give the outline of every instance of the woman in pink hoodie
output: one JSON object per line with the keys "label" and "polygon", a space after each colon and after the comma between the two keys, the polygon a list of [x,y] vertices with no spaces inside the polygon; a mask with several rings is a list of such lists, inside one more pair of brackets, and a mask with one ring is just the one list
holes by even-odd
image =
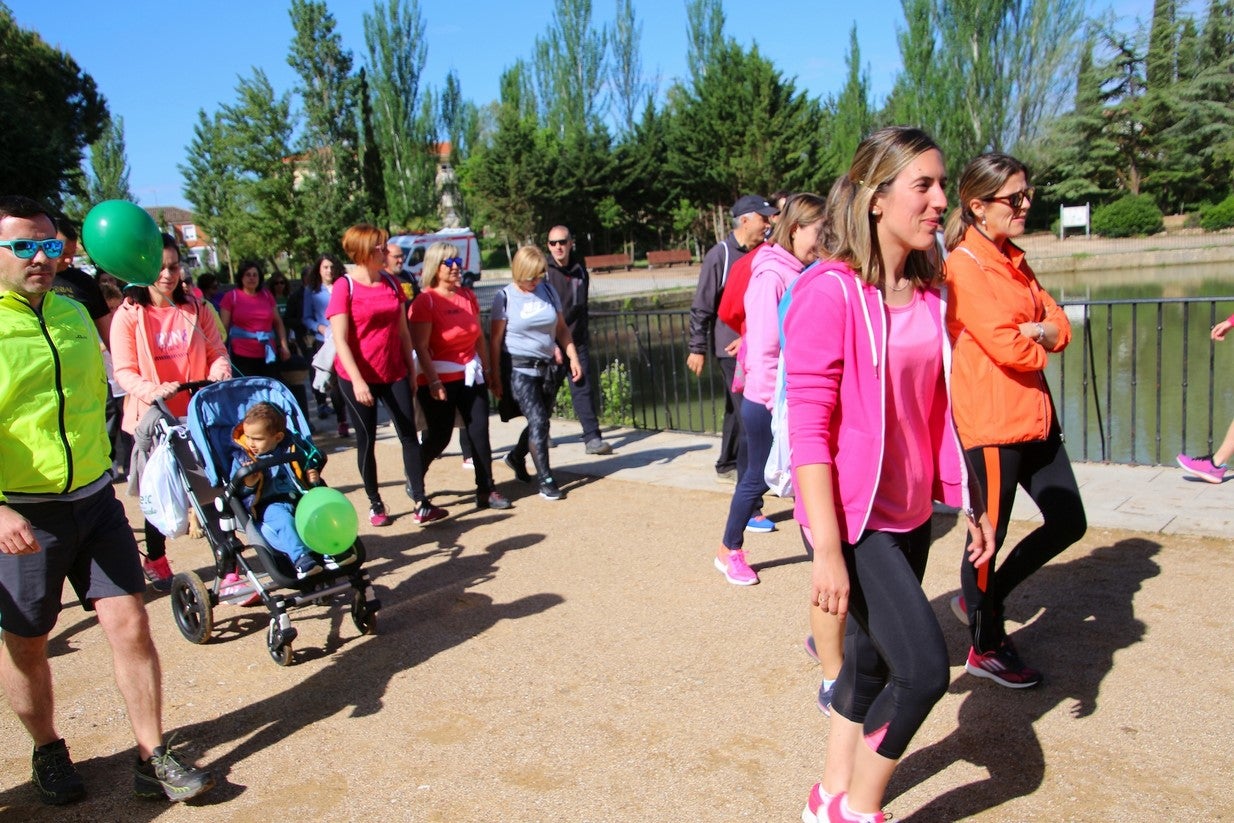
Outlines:
{"label": "woman in pink hoodie", "polygon": [[714,563],[731,584],[743,586],[759,583],[757,575],[747,563],[743,548],[744,532],[752,517],[760,512],[762,496],[768,491],[764,470],[772,445],[771,415],[780,345],[778,305],[781,297],[805,267],[817,259],[819,243],[824,224],[825,200],[811,193],[793,196],[787,203],[769,241],[755,251],[749,280],[744,295],[745,324],[739,353],[745,381],[740,411],[742,436],[745,440],[745,468],[738,472],[739,480],[734,490],[723,536]]}
{"label": "woman in pink hoodie", "polygon": [[843,661],[835,687],[823,778],[812,790],[802,820],[883,822],[882,797],[900,756],[949,683],[948,656],[942,633],[921,585],[929,549],[933,499],[965,508],[972,541],[969,551],[974,563],[986,563],[994,545],[988,518],[970,504],[963,452],[952,424],[947,380],[950,354],[934,244],[946,204],[943,157],[931,137],[916,129],[890,126],[871,134],[859,145],[848,173],[834,185],[828,199],[829,229],[822,260],[799,278],[789,295],[784,315],[784,355],[789,437],[796,495],[795,515],[813,548],[810,602],[829,615],[848,616]]}

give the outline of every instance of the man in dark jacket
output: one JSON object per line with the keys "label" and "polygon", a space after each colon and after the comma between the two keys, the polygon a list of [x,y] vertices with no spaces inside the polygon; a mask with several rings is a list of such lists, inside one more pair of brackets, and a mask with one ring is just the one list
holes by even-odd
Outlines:
{"label": "man in dark jacket", "polygon": [[735,356],[740,342],[737,333],[725,325],[716,323],[717,313],[729,271],[734,263],[762,240],[771,216],[778,214],[778,209],[760,195],[744,195],[732,207],[733,230],[704,256],[693,302],[691,307],[688,367],[695,375],[701,376],[710,341],[722,372],[726,397],[720,454],[716,463],[717,479],[723,481],[736,480],[741,444],[739,416],[736,412],[740,401],[734,398],[732,388],[736,367]]}
{"label": "man in dark jacket", "polygon": [[[589,355],[588,307],[589,275],[582,261],[574,255],[574,243],[570,230],[560,224],[550,229],[548,236],[549,258],[547,264],[547,280],[561,299],[563,316],[569,328],[583,373],[582,380],[570,383],[571,397],[576,416],[582,426],[586,453],[593,455],[604,455],[612,453],[612,447],[601,438],[598,419],[599,404],[592,366]],[[564,379],[564,369],[558,369]]]}

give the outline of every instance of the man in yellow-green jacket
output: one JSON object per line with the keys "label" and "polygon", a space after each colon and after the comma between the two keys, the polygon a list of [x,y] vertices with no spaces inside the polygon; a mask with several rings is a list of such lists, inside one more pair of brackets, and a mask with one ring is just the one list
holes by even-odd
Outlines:
{"label": "man in yellow-green jacket", "polygon": [[0,195],[0,640],[0,682],[13,710],[33,739],[33,781],[45,803],[64,804],[83,798],[86,789],[55,726],[52,675],[47,656],[48,637],[59,615],[63,585],[68,579],[85,609],[94,611],[112,649],[114,675],[138,743],[133,785],[138,796],[185,800],[212,787],[213,775],[181,760],[163,741],[161,717],[161,674],[144,604],[145,583],[135,538],[112,487],[104,408],[108,390],[97,332],[83,306],[50,290],[62,245],[47,209],[29,198]]}

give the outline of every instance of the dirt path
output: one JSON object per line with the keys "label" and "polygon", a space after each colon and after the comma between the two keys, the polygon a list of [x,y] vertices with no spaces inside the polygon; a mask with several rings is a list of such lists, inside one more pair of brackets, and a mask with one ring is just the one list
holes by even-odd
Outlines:
{"label": "dirt path", "polygon": [[[782,530],[746,542],[764,582],[748,590],[728,586],[709,564],[727,506],[727,491],[681,490],[606,479],[568,478],[568,500],[549,504],[496,470],[517,508],[509,512],[478,512],[470,507],[469,474],[450,456],[429,475],[452,519],[420,530],[405,515],[387,530],[363,529],[383,608],[376,636],[360,638],[342,606],[300,609],[295,666],[279,669],[265,653],[263,610],[219,607],[217,641],[193,647],[175,630],[165,596],[150,596],[150,611],[163,662],[167,722],[187,751],[216,768],[223,782],[198,808],[139,803],[131,797],[131,735],[109,674],[108,650],[94,621],[75,606],[67,606],[52,640],[60,726],[88,783],[90,798],[64,811],[44,808],[29,787],[29,742],[14,719],[0,726],[0,819],[40,821],[158,820],[265,821],[269,819],[425,821],[795,821],[821,766],[827,731],[813,701],[819,672],[804,652],[806,562],[783,502],[771,509]],[[1223,605],[1234,591],[1234,560],[1225,542],[1097,530],[1026,584],[1009,605],[1020,649],[1049,678],[1040,689],[1010,692],[962,673],[965,631],[950,614],[946,599],[956,591],[960,533],[948,517],[937,519],[940,536],[925,584],[945,631],[953,665],[953,686],[919,733],[892,785],[887,807],[901,821],[1234,819],[1233,618]],[[212,567],[204,542],[179,539],[169,551],[176,569]],[[326,475],[360,505],[351,455],[339,455]],[[385,492],[395,514],[408,514],[396,483]],[[378,458],[384,474],[397,463],[385,442]]]}

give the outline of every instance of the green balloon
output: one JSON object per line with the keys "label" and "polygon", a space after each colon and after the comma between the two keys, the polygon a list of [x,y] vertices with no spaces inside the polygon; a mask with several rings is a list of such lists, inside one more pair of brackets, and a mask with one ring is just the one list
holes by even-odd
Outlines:
{"label": "green balloon", "polygon": [[82,240],[93,262],[104,270],[131,284],[150,285],[156,281],[162,266],[162,234],[154,220],[147,212],[131,202],[120,200],[107,200],[97,204],[88,212],[82,227]]}
{"label": "green balloon", "polygon": [[337,555],[351,547],[357,538],[358,530],[358,516],[350,501],[338,490],[326,487],[315,487],[306,492],[296,505],[295,522],[297,532],[303,541],[311,550],[324,555]]}

